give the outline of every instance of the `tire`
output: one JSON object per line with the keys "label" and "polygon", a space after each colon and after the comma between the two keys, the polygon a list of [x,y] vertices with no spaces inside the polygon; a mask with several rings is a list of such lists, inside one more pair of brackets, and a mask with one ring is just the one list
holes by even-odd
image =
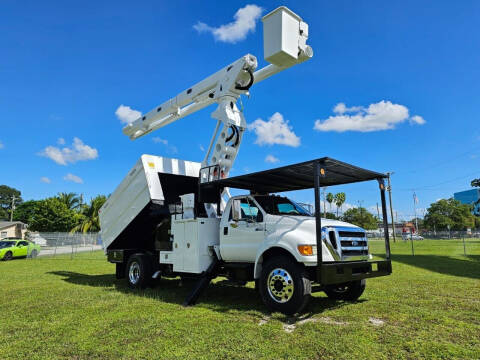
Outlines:
{"label": "tire", "polygon": [[365,289],[366,285],[366,279],[354,281],[348,283],[336,285],[330,285],[326,287],[325,292],[330,299],[339,300],[352,301],[356,301],[363,293]]}
{"label": "tire", "polygon": [[153,268],[152,261],[151,257],[145,254],[135,254],[129,257],[125,271],[125,276],[127,280],[128,286],[133,289],[143,289],[150,285],[151,283],[153,272]]}
{"label": "tire", "polygon": [[3,258],[4,261],[12,260],[13,259],[13,255],[11,251],[7,251],[9,252],[6,252]]}
{"label": "tire", "polygon": [[284,255],[269,258],[264,264],[258,286],[261,297],[264,303],[270,310],[280,312],[286,315],[292,315],[301,312],[306,306],[310,300],[311,288],[311,282],[308,278],[307,274],[303,265]]}
{"label": "tire", "polygon": [[32,250],[32,252],[31,252],[29,257],[32,258],[36,258],[38,254],[37,250]]}

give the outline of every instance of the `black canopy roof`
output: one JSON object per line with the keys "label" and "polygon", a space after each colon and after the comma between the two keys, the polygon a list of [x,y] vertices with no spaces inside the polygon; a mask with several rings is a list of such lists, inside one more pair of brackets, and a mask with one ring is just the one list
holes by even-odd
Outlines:
{"label": "black canopy roof", "polygon": [[200,184],[203,189],[228,187],[249,190],[257,192],[265,192],[272,193],[308,189],[314,187],[314,176],[315,162],[319,162],[321,168],[325,171],[324,175],[320,179],[320,186],[331,186],[373,180],[387,177],[385,174],[371,171],[327,157],[290,165],[269,170],[221,179]]}

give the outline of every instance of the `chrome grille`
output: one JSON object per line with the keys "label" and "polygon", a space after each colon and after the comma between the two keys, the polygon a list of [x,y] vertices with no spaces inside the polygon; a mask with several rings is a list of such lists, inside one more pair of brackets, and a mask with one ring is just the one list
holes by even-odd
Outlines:
{"label": "chrome grille", "polygon": [[338,233],[338,238],[340,245],[341,254],[342,258],[345,257],[368,256],[368,244],[365,231],[360,229],[359,230],[351,229],[337,229]]}

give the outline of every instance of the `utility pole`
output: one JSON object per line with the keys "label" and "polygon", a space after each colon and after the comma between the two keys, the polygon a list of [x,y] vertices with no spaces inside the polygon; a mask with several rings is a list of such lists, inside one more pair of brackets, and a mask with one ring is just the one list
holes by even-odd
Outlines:
{"label": "utility pole", "polygon": [[10,222],[14,221],[13,220],[13,215],[15,208],[15,202],[16,198],[15,195],[12,195],[12,203],[10,217]]}
{"label": "utility pole", "polygon": [[[360,213],[360,221],[362,221],[363,224],[363,221],[363,213],[362,206],[363,200],[359,200],[356,202],[358,202]],[[362,223],[362,227],[363,225]]]}
{"label": "utility pole", "polygon": [[413,195],[414,208],[415,224],[416,231],[418,234],[418,221],[416,211],[416,204],[418,201],[418,199],[415,193],[415,191],[414,190]]}
{"label": "utility pole", "polygon": [[326,218],[326,187],[323,187],[323,193],[324,209],[324,218]]}
{"label": "utility pole", "polygon": [[388,184],[387,191],[388,189],[389,197],[390,209],[392,225],[393,234],[393,238],[394,242],[396,242],[395,225],[395,220],[393,214],[392,196],[391,193],[391,182],[390,177],[395,173],[393,172],[389,172],[387,173],[388,179],[387,177]]}

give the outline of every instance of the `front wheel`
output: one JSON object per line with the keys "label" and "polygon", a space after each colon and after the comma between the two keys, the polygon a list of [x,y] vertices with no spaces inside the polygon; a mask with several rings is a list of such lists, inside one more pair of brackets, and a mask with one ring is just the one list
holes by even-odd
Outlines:
{"label": "front wheel", "polygon": [[259,289],[261,297],[266,306],[273,311],[278,311],[287,315],[291,315],[301,312],[309,302],[311,291],[311,282],[308,278],[304,266],[298,263],[286,256],[278,256],[267,260],[263,267],[259,284]]}
{"label": "front wheel", "polygon": [[355,301],[362,295],[365,289],[366,285],[366,279],[359,280],[350,282],[342,284],[330,285],[325,288],[325,292],[330,299],[338,300]]}

